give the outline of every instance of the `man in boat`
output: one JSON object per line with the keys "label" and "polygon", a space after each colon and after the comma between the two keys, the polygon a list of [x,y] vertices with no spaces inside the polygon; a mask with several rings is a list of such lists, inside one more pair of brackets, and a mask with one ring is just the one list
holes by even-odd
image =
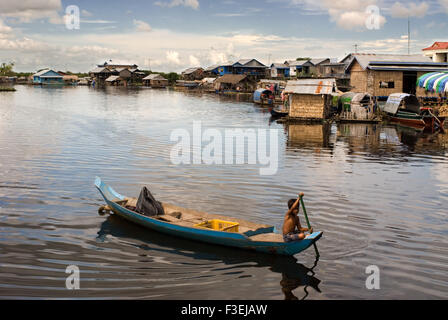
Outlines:
{"label": "man in boat", "polygon": [[305,236],[304,232],[308,231],[312,233],[314,229],[302,228],[298,215],[299,211],[300,197],[296,199],[290,199],[288,202],[288,207],[289,209],[286,214],[284,219],[283,228],[283,237],[285,242],[297,241],[304,240]]}

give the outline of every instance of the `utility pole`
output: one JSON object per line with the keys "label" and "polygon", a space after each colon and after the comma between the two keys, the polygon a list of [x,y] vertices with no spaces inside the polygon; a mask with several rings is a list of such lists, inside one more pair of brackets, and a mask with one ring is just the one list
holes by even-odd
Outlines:
{"label": "utility pole", "polygon": [[272,65],[271,64],[270,62],[272,54],[268,54],[268,66]]}
{"label": "utility pole", "polygon": [[354,46],[355,50],[355,54],[358,53],[358,46],[356,43]]}
{"label": "utility pole", "polygon": [[408,55],[410,55],[410,17],[408,14]]}

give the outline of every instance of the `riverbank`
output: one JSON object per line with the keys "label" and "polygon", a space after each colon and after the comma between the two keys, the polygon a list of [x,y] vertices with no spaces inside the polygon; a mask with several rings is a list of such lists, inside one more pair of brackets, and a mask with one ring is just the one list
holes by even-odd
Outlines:
{"label": "riverbank", "polygon": [[16,89],[12,87],[4,87],[0,86],[0,92],[12,92],[16,91]]}

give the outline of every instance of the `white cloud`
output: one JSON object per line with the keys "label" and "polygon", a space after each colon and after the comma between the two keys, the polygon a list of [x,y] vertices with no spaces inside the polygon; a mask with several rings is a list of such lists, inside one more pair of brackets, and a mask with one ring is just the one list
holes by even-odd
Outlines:
{"label": "white cloud", "polygon": [[0,39],[10,37],[12,35],[13,29],[10,27],[4,24],[4,23],[0,18]]}
{"label": "white cloud", "polygon": [[24,23],[28,23],[34,20],[43,19],[47,19],[51,23],[64,23],[58,12],[62,9],[61,0],[30,0],[10,1],[6,1],[2,0],[0,3],[0,15],[11,18],[17,19],[18,22]]}
{"label": "white cloud", "polygon": [[32,40],[34,39],[26,38],[20,39],[0,39],[0,50],[4,50],[34,53],[45,51],[49,49],[47,44],[43,42]]}
{"label": "white cloud", "polygon": [[166,60],[170,63],[172,63],[176,65],[180,65],[181,63],[179,56],[179,53],[176,51],[169,51],[167,52],[166,53]]}
{"label": "white cloud", "polygon": [[100,46],[96,45],[87,45],[85,46],[74,46],[67,48],[69,49],[64,50],[66,55],[71,56],[76,56],[83,55],[91,57],[106,57],[117,54],[119,52],[117,49],[113,49]]}
{"label": "white cloud", "polygon": [[189,58],[190,65],[195,66],[200,66],[201,64],[198,58],[193,55],[190,55]]}
{"label": "white cloud", "polygon": [[92,13],[84,9],[81,10],[81,14],[82,16],[91,17],[93,14]]}
{"label": "white cloud", "polygon": [[327,12],[330,17],[330,20],[336,23],[340,27],[347,30],[363,31],[367,30],[366,21],[368,21],[370,14],[366,11],[371,6],[376,6],[379,10],[378,22],[380,29],[386,22],[386,18],[381,13],[379,4],[379,0],[324,0],[320,1],[312,0],[290,0],[292,5],[299,5],[309,12]]}
{"label": "white cloud", "polygon": [[410,3],[406,3],[405,5],[400,2],[395,2],[393,6],[390,8],[392,17],[401,18],[414,17],[418,17],[420,18],[425,16],[429,8],[429,5],[425,2],[418,4],[412,2]]}
{"label": "white cloud", "polygon": [[170,2],[166,2],[158,1],[153,4],[163,7],[167,7],[171,8],[172,7],[181,6],[190,7],[196,10],[199,8],[199,1],[197,0],[171,0]]}
{"label": "white cloud", "polygon": [[85,20],[81,19],[80,23],[97,24],[112,24],[116,23],[116,21],[104,20]]}
{"label": "white cloud", "polygon": [[134,19],[134,21],[133,22],[136,27],[136,30],[140,32],[150,32],[151,30],[151,28],[149,24],[143,21]]}

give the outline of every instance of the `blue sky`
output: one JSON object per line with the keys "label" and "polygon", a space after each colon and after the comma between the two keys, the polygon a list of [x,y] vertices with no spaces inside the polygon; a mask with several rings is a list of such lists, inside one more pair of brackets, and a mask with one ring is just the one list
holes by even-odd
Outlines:
{"label": "blue sky", "polygon": [[[186,67],[199,65],[204,66],[241,58],[258,58],[262,63],[277,62],[304,56],[340,58],[353,51],[356,43],[360,52],[407,54],[407,16],[411,21],[411,53],[421,53],[422,48],[430,45],[435,41],[448,41],[448,0],[405,1],[375,0],[237,0],[128,0],[124,1],[84,0],[0,0],[0,61],[15,61],[17,71],[33,71],[46,66],[60,70],[87,71],[97,64],[110,59],[116,62],[136,62],[141,68],[159,71],[180,71]],[[68,30],[65,23],[66,7],[76,5],[80,11],[80,29]],[[376,19],[378,28],[366,28],[366,21],[370,15],[365,11],[370,5],[378,9]]]}

